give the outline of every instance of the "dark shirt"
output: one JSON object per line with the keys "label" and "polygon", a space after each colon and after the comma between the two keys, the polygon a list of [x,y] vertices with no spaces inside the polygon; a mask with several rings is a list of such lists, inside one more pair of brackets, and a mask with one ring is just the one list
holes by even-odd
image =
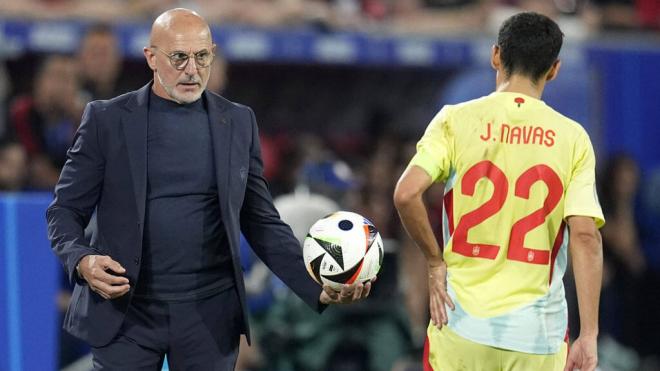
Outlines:
{"label": "dark shirt", "polygon": [[233,278],[229,247],[222,221],[217,191],[213,152],[208,116],[202,98],[190,104],[181,104],[161,98],[152,93],[150,97],[147,140],[147,201],[141,271],[136,290],[136,296],[157,300],[176,301],[196,300],[215,294],[233,285]]}

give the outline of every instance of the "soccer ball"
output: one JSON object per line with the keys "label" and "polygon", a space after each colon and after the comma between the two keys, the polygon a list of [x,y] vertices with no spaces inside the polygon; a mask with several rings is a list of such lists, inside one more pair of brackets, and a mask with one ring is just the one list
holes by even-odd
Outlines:
{"label": "soccer ball", "polygon": [[341,290],[343,284],[351,284],[355,282],[367,282],[376,276],[382,264],[383,258],[383,242],[376,228],[369,220],[358,214],[352,212],[338,211],[319,220],[311,227],[304,241],[303,248],[303,255],[305,264],[310,275],[321,285],[328,285],[337,291]]}

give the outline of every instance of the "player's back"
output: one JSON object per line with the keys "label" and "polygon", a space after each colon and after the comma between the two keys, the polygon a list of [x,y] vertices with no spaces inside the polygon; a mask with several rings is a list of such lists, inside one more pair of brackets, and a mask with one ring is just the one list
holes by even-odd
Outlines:
{"label": "player's back", "polygon": [[[581,161],[593,161],[593,154],[587,134],[579,125],[556,112],[540,100],[517,93],[497,92],[485,97],[454,106],[446,106],[432,122],[419,146],[446,148],[437,153],[439,178],[446,182],[444,222],[445,249],[444,256],[448,266],[448,289],[458,308],[450,314],[449,326],[466,338],[485,344],[532,353],[555,352],[566,332],[567,318],[562,279],[566,267],[568,235],[563,220],[566,215],[565,199],[582,180],[575,178],[576,168],[582,166]],[[579,209],[580,205],[572,203],[570,207]]]}

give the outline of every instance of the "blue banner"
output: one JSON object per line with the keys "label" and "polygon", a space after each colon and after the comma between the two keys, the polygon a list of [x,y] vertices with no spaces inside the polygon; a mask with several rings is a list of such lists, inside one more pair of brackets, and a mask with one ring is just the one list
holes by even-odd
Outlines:
{"label": "blue banner", "polygon": [[47,238],[45,218],[45,210],[50,200],[50,196],[44,195],[0,194],[0,285],[2,289],[0,297],[0,356],[0,370],[14,371],[55,370],[57,363],[57,338],[59,327],[56,300],[60,285],[61,268],[50,248]]}

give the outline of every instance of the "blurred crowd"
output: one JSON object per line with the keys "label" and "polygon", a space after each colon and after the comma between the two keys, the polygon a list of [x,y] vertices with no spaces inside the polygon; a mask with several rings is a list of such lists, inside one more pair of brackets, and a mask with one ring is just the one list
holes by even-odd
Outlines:
{"label": "blurred crowd", "polygon": [[309,25],[330,30],[343,29],[367,31],[413,33],[472,33],[493,30],[509,15],[522,9],[535,10],[555,17],[565,26],[570,25],[578,33],[588,33],[604,29],[633,30],[658,29],[660,25],[660,6],[656,0],[102,0],[6,0],[0,3],[0,14],[6,17],[18,17],[42,19],[83,19],[95,21],[142,21],[150,19],[167,9],[180,6],[197,10],[212,23],[235,23],[269,27]]}
{"label": "blurred crowd", "polygon": [[[347,308],[332,308],[320,317],[310,311],[259,264],[246,248],[243,254],[252,316],[257,324],[255,346],[242,348],[238,370],[421,370],[421,354],[428,320],[427,285],[423,256],[403,232],[391,201],[394,184],[415,151],[415,142],[439,105],[435,98],[449,76],[448,71],[386,70],[352,69],[348,67],[231,65],[219,55],[214,63],[208,88],[254,108],[261,123],[261,138],[267,178],[283,218],[297,231],[305,231],[315,220],[332,211],[340,209],[356,211],[374,221],[386,243],[385,264],[369,301]],[[167,7],[184,6],[198,9],[215,23],[227,22],[269,26],[311,25],[325,29],[387,30],[416,33],[479,32],[517,9],[533,9],[581,23],[577,29],[658,29],[660,7],[655,0],[534,1],[456,0],[208,0],[186,1],[126,0],[90,1],[58,0],[12,0],[0,2],[0,15],[30,18],[82,18],[94,21],[150,19]],[[104,23],[91,23],[75,55],[51,54],[24,56],[0,63],[0,191],[52,191],[87,101],[109,98],[144,85],[150,78],[144,62],[123,59],[113,28]],[[641,172],[632,156],[620,155],[601,160],[599,191],[608,224],[602,230],[606,257],[601,326],[604,345],[629,358],[604,358],[605,370],[660,369],[660,327],[657,319],[644,313],[660,313],[660,261],[658,211],[643,207]],[[61,365],[66,365],[87,352],[84,346],[62,333],[60,341]],[[439,238],[443,190],[435,186],[429,196],[430,214]],[[68,304],[68,287],[64,279],[58,303],[63,312]],[[310,96],[309,83],[324,87]]]}

